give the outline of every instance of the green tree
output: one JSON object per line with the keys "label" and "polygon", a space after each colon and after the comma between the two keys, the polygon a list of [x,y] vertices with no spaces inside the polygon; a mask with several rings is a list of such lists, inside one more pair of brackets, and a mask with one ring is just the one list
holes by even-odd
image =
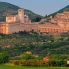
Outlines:
{"label": "green tree", "polygon": [[33,57],[32,53],[26,53],[26,52],[21,55],[21,56],[23,60],[28,60],[33,58]]}

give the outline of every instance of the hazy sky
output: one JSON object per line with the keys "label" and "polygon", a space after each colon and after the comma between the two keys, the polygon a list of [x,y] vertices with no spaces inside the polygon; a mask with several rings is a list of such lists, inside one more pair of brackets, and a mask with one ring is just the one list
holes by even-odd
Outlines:
{"label": "hazy sky", "polygon": [[32,10],[34,12],[38,14],[44,15],[52,13],[68,5],[69,5],[69,0],[0,0],[0,1],[4,2],[8,2],[15,5],[22,7],[26,9]]}

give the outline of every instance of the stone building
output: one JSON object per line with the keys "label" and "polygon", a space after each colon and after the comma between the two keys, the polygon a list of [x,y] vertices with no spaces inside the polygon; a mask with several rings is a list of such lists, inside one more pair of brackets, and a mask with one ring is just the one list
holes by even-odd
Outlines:
{"label": "stone building", "polygon": [[69,12],[66,12],[66,11],[62,13],[57,13],[54,17],[53,19],[52,16],[49,22],[45,22],[46,20],[47,19],[43,19],[39,22],[31,22],[31,21],[27,15],[25,15],[24,10],[25,9],[20,9],[19,8],[18,13],[17,15],[10,15],[6,16],[6,21],[4,22],[0,22],[0,34],[10,34],[21,31],[25,31],[28,32],[33,30],[37,32],[46,33],[57,33],[68,32],[69,30]]}
{"label": "stone building", "polygon": [[57,33],[68,32],[69,30],[69,12],[67,11],[66,11],[62,13],[57,13],[54,17],[53,19],[52,16],[50,21],[45,23],[46,24],[41,24],[37,27],[39,27],[39,31],[43,33],[43,32],[46,33]]}
{"label": "stone building", "polygon": [[24,10],[25,9],[20,9],[19,8],[18,13],[17,15],[12,15],[6,16],[6,21],[4,22],[0,22],[0,34],[11,34],[16,32],[16,33],[20,31],[28,31],[35,30],[36,32],[37,28],[37,23],[32,23],[30,19],[29,19],[27,15],[25,15]]}

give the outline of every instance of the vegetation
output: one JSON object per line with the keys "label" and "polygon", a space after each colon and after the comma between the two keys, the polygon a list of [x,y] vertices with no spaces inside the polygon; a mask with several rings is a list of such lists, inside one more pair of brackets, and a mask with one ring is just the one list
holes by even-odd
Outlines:
{"label": "vegetation", "polygon": [[5,63],[9,61],[9,54],[6,52],[1,52],[0,55],[0,64],[3,63]]}
{"label": "vegetation", "polygon": [[[30,66],[47,66],[45,67],[44,68],[48,67],[49,66],[62,66],[60,67],[64,66],[69,66],[69,65],[67,65],[67,61],[69,61],[69,32],[65,33],[61,33],[60,35],[52,35],[49,33],[38,33],[33,30],[29,32],[21,32],[7,35],[1,34],[0,35],[0,64],[7,63],[7,62],[12,64],[15,65]],[[5,21],[5,16],[8,15],[12,14],[13,15],[17,14],[17,10],[20,8],[16,6],[8,3],[2,2],[0,2],[0,21]],[[25,9],[25,12],[28,16],[29,14],[30,19],[33,21],[37,22],[41,20],[42,16],[36,14],[30,11]],[[54,16],[56,13],[60,12],[60,13],[64,11],[69,11],[69,6],[66,7],[57,12],[53,14],[50,15]],[[46,14],[45,18],[49,17]],[[4,69],[1,67],[0,65],[1,69]],[[41,69],[42,69],[42,67],[40,67]],[[6,68],[8,69],[7,66]],[[64,69],[66,68],[61,68]],[[21,68],[20,66],[19,68]],[[34,69],[34,67],[32,68]],[[57,69],[59,69],[58,67]]]}
{"label": "vegetation", "polygon": [[69,69],[68,67],[34,67],[24,66],[20,66],[8,65],[0,65],[0,69]]}
{"label": "vegetation", "polygon": [[[17,65],[26,65],[41,66],[67,66],[67,62],[69,59],[69,33],[63,33],[57,36],[58,35],[45,34],[41,34],[43,33],[39,34],[33,31],[31,32],[22,32],[6,35],[2,35],[1,33],[0,38],[0,54],[1,52],[0,57],[1,55],[0,60],[4,60],[0,63],[4,63],[8,61],[9,59],[9,62],[14,64]],[[48,57],[49,61],[48,62],[45,60],[43,59],[46,57]],[[7,55],[6,53],[7,51]]]}
{"label": "vegetation", "polygon": [[22,52],[22,53],[26,51],[31,51],[35,54],[42,54],[43,55],[44,54],[45,55],[49,53],[52,54],[69,54],[68,50],[69,52],[68,48],[69,42],[69,35],[59,36],[57,38],[50,35],[45,34],[47,35],[38,35],[37,33],[33,34],[35,33],[29,33],[23,32],[25,33],[20,33],[8,35],[0,35],[0,51],[3,50],[9,51],[11,54],[11,55],[15,56],[13,55],[17,55]]}

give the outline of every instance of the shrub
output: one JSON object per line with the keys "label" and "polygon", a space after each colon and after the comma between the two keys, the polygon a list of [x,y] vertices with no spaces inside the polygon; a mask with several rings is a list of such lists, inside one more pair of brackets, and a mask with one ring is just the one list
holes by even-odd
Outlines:
{"label": "shrub", "polygon": [[66,61],[58,60],[59,61],[55,60],[57,61],[52,60],[54,61],[49,61],[48,64],[48,66],[66,66]]}
{"label": "shrub", "polygon": [[4,52],[1,52],[0,55],[0,63],[5,63],[9,61],[9,57],[8,53]]}

